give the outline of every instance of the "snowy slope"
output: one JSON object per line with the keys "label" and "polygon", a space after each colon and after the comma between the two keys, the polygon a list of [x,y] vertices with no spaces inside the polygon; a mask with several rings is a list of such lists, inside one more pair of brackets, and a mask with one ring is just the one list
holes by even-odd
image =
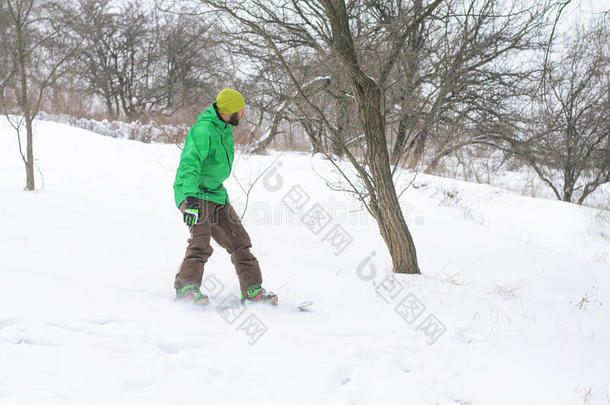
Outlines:
{"label": "snowy slope", "polygon": [[[23,192],[24,174],[14,133],[0,120],[0,404],[242,404],[251,401],[280,404],[602,404],[610,403],[610,226],[607,212],[558,202],[523,197],[497,188],[422,175],[400,198],[417,246],[423,275],[388,278],[390,262],[374,222],[345,194],[328,190],[324,181],[337,179],[330,166],[320,158],[294,153],[266,156],[237,156],[235,177],[226,186],[239,213],[246,202],[237,180],[245,187],[266,169],[267,173],[253,186],[244,220],[263,270],[266,287],[279,293],[281,305],[275,308],[248,306],[242,314],[218,312],[219,304],[238,292],[237,280],[227,254],[218,245],[206,268],[207,285],[214,298],[208,310],[200,312],[173,303],[172,280],[183,255],[188,233],[174,204],[171,186],[180,151],[174,145],[150,145],[100,136],[84,130],[48,122],[37,122],[36,154],[44,179],[44,191]],[[339,224],[352,240],[338,255],[328,235]],[[325,211],[326,227],[310,229],[301,219],[312,208]],[[294,306],[303,300],[314,300],[311,312],[295,313]],[[413,174],[403,173],[398,183],[409,184]],[[295,207],[295,192],[309,197]],[[258,329],[247,327],[256,320]]]}

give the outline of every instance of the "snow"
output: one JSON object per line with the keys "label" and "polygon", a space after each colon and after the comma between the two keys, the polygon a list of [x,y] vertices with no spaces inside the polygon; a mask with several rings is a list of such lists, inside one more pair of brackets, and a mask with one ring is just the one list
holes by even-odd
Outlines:
{"label": "snow", "polygon": [[[254,401],[282,404],[607,404],[610,393],[610,229],[608,212],[550,200],[523,197],[503,189],[421,174],[400,199],[413,235],[423,276],[391,275],[389,257],[374,222],[348,195],[327,189],[324,179],[337,177],[330,163],[298,152],[257,156],[237,155],[235,172],[242,184],[267,171],[253,188],[244,220],[263,270],[264,286],[279,293],[279,307],[247,306],[240,315],[217,311],[223,301],[238,293],[237,279],[227,254],[218,245],[206,268],[206,281],[212,300],[209,308],[201,312],[173,302],[172,281],[183,254],[188,233],[173,202],[172,183],[180,152],[176,145],[150,144],[102,136],[82,129],[45,121],[36,121],[35,155],[44,179],[44,190],[23,192],[25,180],[14,134],[4,120],[0,124],[0,404],[182,404],[192,402],[239,404]],[[329,243],[328,232],[339,224],[352,240],[343,250]],[[245,197],[233,178],[226,183],[237,212],[243,211]],[[248,319],[263,322],[266,333],[248,334],[242,327]],[[324,228],[301,218],[311,212],[321,213],[328,223]],[[299,313],[293,309],[304,300],[314,301],[311,311]],[[422,330],[425,321],[439,320],[438,329]],[[401,174],[399,188],[412,180],[412,173]]]}
{"label": "snow", "polygon": [[325,76],[318,76],[310,80],[309,80],[302,85],[302,88],[306,88],[314,83],[318,82],[319,81],[330,81],[331,79],[331,77],[327,75],[323,75]]}
{"label": "snow", "polygon": [[98,134],[112,137],[142,141],[147,143],[154,142],[163,142],[170,143],[171,138],[176,139],[183,137],[190,129],[185,125],[161,125],[150,122],[144,124],[138,121],[128,122],[115,120],[109,121],[105,119],[100,121],[92,119],[78,118],[63,114],[58,115],[42,112],[37,115],[39,119],[47,121],[53,121],[92,131]]}

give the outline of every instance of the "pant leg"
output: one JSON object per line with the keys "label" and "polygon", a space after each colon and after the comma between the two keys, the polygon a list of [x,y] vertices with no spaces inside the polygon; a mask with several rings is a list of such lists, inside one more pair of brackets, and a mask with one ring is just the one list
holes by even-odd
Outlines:
{"label": "pant leg", "polygon": [[[217,204],[212,202],[199,199],[199,216],[198,221],[194,226],[189,228],[191,236],[188,240],[188,244],[182,264],[175,280],[174,286],[177,290],[189,284],[194,283],[199,287],[201,285],[205,264],[212,253],[213,249],[210,244],[212,215]],[[186,203],[182,202],[179,208],[182,213],[184,213]]]}
{"label": "pant leg", "polygon": [[258,261],[255,256],[251,253],[250,249],[252,245],[249,235],[243,226],[239,217],[233,208],[229,203],[218,207],[215,213],[211,228],[211,235],[218,244],[227,250],[235,267],[239,281],[241,290],[245,291],[250,285],[262,283],[262,277]]}

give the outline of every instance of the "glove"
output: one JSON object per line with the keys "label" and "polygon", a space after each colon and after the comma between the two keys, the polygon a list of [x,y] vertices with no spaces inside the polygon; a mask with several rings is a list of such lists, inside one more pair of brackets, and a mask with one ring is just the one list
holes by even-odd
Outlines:
{"label": "glove", "polygon": [[197,198],[193,197],[187,196],[185,200],[185,209],[183,217],[185,222],[187,226],[191,227],[196,225],[198,221],[199,215],[199,202]]}

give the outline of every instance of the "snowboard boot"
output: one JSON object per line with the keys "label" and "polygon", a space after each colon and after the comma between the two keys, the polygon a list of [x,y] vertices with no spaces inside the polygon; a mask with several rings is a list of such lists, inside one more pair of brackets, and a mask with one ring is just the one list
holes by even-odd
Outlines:
{"label": "snowboard boot", "polygon": [[208,296],[202,294],[199,288],[194,284],[189,284],[176,291],[176,301],[189,302],[195,306],[203,306],[207,305],[209,301]]}
{"label": "snowboard boot", "polygon": [[268,292],[259,284],[254,284],[247,288],[247,290],[242,292],[241,302],[244,303],[247,301],[256,302],[260,302],[273,304],[277,304],[278,300],[277,295],[272,292]]}

